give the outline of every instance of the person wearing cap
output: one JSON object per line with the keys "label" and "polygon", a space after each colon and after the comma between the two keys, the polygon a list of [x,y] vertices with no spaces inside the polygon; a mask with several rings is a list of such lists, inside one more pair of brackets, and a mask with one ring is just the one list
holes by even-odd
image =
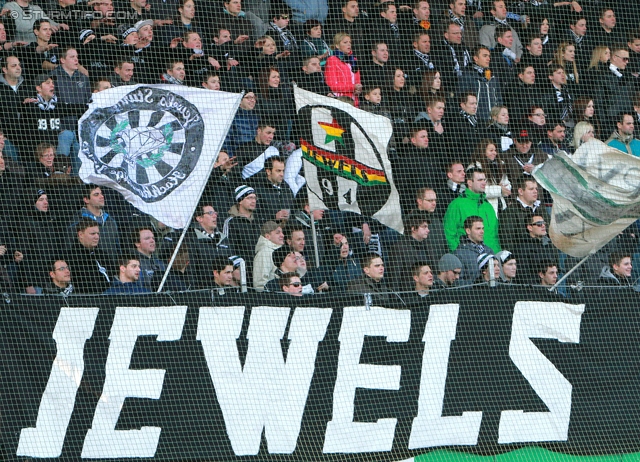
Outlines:
{"label": "person wearing cap", "polygon": [[159,75],[164,71],[161,68],[160,62],[165,56],[164,50],[160,48],[156,40],[154,40],[153,24],[153,20],[140,20],[132,26],[124,25],[125,30],[130,34],[127,38],[134,35],[138,38],[128,46],[121,46],[118,51],[120,55],[129,60],[135,67],[136,80],[138,83],[151,84],[157,83]]}
{"label": "person wearing cap", "polygon": [[457,286],[462,272],[462,264],[459,258],[452,254],[444,254],[438,262],[438,273],[434,281],[434,288],[451,288]]}
{"label": "person wearing cap", "polygon": [[413,267],[416,262],[435,261],[435,256],[431,254],[426,244],[429,234],[429,219],[425,212],[414,211],[403,220],[405,232],[397,241],[393,243],[389,249],[386,268],[388,284],[397,291],[409,291],[413,289],[414,282],[411,277],[413,271]]}
{"label": "person wearing cap", "polygon": [[[503,155],[508,171],[507,175],[514,183],[518,183],[519,180],[524,177],[532,178],[531,174],[536,166],[542,164],[549,157],[536,146],[533,146],[533,138],[529,130],[525,128],[515,130],[513,138],[514,143]],[[539,107],[537,111],[543,111]]]}
{"label": "person wearing cap", "polygon": [[466,188],[462,195],[451,202],[446,211],[443,222],[446,237],[450,248],[453,252],[461,242],[461,238],[466,238],[467,234],[466,229],[467,217],[478,216],[482,218],[484,225],[484,241],[488,246],[496,251],[501,250],[498,235],[498,220],[493,206],[487,201],[485,191],[487,181],[485,172],[475,167],[471,167],[466,170]]}
{"label": "person wearing cap", "polygon": [[241,257],[247,262],[247,273],[249,278],[254,256],[254,250],[260,235],[260,224],[255,217],[255,213],[257,202],[257,197],[254,189],[247,185],[241,185],[236,188],[234,192],[236,204],[229,211],[229,217],[224,221],[223,234],[228,237],[231,248]]}
{"label": "person wearing cap", "polygon": [[194,215],[194,221],[186,237],[186,243],[189,253],[189,258],[190,262],[187,268],[187,272],[193,286],[200,287],[206,286],[210,282],[211,274],[210,276],[209,262],[216,258],[221,257],[227,258],[232,254],[227,236],[218,228],[218,213],[210,201],[205,198],[200,201]]}
{"label": "person wearing cap", "polygon": [[255,256],[253,262],[253,287],[258,290],[263,290],[267,282],[272,279],[275,273],[276,267],[273,263],[272,256],[273,252],[284,244],[284,235],[281,227],[274,221],[266,221],[261,228],[261,234],[255,247]]}
{"label": "person wearing cap", "polygon": [[[517,260],[514,254],[506,250],[502,250],[495,255],[500,263],[500,280],[505,283],[513,283],[517,273],[518,265]],[[520,281],[521,277],[517,280]]]}
{"label": "person wearing cap", "polygon": [[244,261],[244,259],[236,255],[231,255],[228,259],[233,265],[233,271],[232,276],[231,286],[240,289],[242,281],[241,270],[241,265]]}
{"label": "person wearing cap", "polygon": [[454,254],[462,264],[462,271],[460,275],[459,285],[466,285],[473,284],[479,275],[477,261],[479,254],[494,254],[492,248],[485,244],[484,240],[485,232],[485,227],[483,218],[476,216],[470,216],[465,219],[464,224],[465,236],[460,238],[459,245],[455,251]]}
{"label": "person wearing cap", "polygon": [[493,279],[497,282],[501,281],[500,280],[501,267],[499,259],[497,259],[495,255],[491,254],[483,253],[478,256],[476,262],[478,276],[474,282],[477,284],[487,283],[491,281],[491,274],[490,270],[491,266],[491,262],[493,262]]}
{"label": "person wearing cap", "polygon": [[45,268],[48,268],[52,251],[62,248],[67,244],[64,239],[65,234],[56,215],[52,210],[51,200],[44,189],[29,189],[25,188],[23,195],[25,206],[20,211],[21,232],[15,235],[16,246],[25,258],[17,265],[18,273],[17,279],[22,287],[27,287],[27,293],[31,292],[29,288],[42,287],[48,280]]}
{"label": "person wearing cap", "polygon": [[545,208],[539,199],[540,187],[533,177],[522,177],[514,186],[517,190],[517,194],[515,198],[510,198],[507,208],[499,214],[500,221],[499,234],[500,241],[504,248],[509,249],[516,249],[522,242],[526,240],[528,234],[526,228],[523,224],[532,214],[540,215],[545,222],[549,223],[550,220]]}

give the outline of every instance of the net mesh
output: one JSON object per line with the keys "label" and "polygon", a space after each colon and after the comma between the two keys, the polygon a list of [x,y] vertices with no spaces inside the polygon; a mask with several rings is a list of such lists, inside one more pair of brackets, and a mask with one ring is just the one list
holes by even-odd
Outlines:
{"label": "net mesh", "polygon": [[0,3],[0,232],[1,458],[215,460],[309,460],[549,459],[561,457],[638,457],[637,306],[640,145],[633,128],[640,120],[640,10],[634,2],[433,0],[429,2],[131,0],[19,0]]}

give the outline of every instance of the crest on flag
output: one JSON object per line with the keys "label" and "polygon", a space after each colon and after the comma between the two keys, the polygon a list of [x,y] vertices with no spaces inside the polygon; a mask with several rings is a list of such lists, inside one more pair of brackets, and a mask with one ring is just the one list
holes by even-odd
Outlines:
{"label": "crest on flag", "polygon": [[392,133],[391,120],[355,108],[337,100],[295,88],[296,103],[298,110],[298,124],[302,156],[309,193],[311,209],[337,209],[358,213],[378,220],[389,227],[402,231],[398,194],[393,181],[387,148]]}

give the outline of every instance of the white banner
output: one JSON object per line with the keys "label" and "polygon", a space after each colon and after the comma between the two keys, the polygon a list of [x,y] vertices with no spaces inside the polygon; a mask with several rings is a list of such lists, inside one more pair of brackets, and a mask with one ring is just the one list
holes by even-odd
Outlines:
{"label": "white banner", "polygon": [[387,149],[393,132],[391,122],[388,118],[363,111],[341,101],[297,88],[294,89],[298,118],[298,130],[306,181],[309,193],[310,209],[336,209],[353,212],[374,218],[399,232],[403,230],[398,193],[393,181]]}
{"label": "white banner", "polygon": [[549,235],[555,246],[569,255],[580,258],[601,248],[640,217],[640,159],[611,147],[597,140],[592,140],[582,145],[572,156],[562,151],[557,153],[534,171],[533,176],[544,188],[550,192],[554,202],[552,210]]}
{"label": "white banner", "polygon": [[137,85],[118,87],[94,94],[89,109],[79,121],[80,151],[79,156],[82,162],[80,177],[85,183],[94,183],[117,190],[135,207],[173,228],[180,229],[187,226],[227,133],[241,99],[240,94],[206,90],[175,85]]}

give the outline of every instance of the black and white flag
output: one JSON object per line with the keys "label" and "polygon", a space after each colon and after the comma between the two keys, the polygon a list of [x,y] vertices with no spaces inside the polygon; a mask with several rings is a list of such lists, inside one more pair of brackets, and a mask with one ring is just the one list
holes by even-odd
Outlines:
{"label": "black and white flag", "polygon": [[85,183],[94,183],[117,190],[135,207],[173,228],[180,229],[187,226],[241,100],[240,94],[169,85],[137,85],[118,87],[94,94],[89,109],[79,121],[81,170],[80,177]]}

